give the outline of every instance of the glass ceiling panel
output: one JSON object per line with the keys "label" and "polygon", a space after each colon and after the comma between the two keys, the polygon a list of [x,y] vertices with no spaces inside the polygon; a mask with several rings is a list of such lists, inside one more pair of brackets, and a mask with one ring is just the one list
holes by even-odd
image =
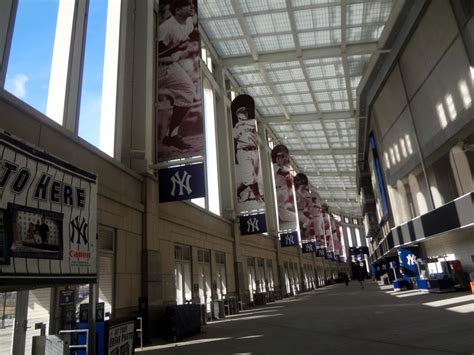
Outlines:
{"label": "glass ceiling panel", "polygon": [[370,41],[374,41],[378,40],[382,31],[384,27],[383,25],[370,25],[368,26],[348,28],[347,31],[347,42]]}
{"label": "glass ceiling panel", "polygon": [[254,72],[259,73],[259,69],[255,66],[254,65],[250,65],[248,66],[234,66],[229,68],[229,69],[233,75],[237,74]]}
{"label": "glass ceiling panel", "polygon": [[294,81],[300,81],[304,79],[304,75],[302,69],[300,68],[294,68],[292,69],[269,71],[268,74],[271,80],[275,83],[283,81],[287,82]]}
{"label": "glass ceiling panel", "polygon": [[331,6],[329,7],[321,7],[310,9],[299,10],[295,10],[294,12],[296,27],[296,31],[302,31],[310,29],[326,28],[337,27],[341,27],[341,10],[340,6]]}
{"label": "glass ceiling panel", "polygon": [[300,114],[305,113],[316,112],[316,107],[312,104],[306,104],[302,105],[292,105],[286,106],[287,111],[291,114]]}
{"label": "glass ceiling panel", "polygon": [[206,33],[211,40],[216,40],[229,38],[244,37],[243,33],[237,19],[230,18],[223,20],[218,20],[200,21]]}
{"label": "glass ceiling panel", "polygon": [[325,30],[314,32],[308,32],[298,33],[298,37],[300,44],[301,48],[319,47],[327,45],[335,45],[340,44],[341,40],[341,29],[335,30]]}
{"label": "glass ceiling panel", "polygon": [[296,47],[295,46],[292,34],[286,34],[288,35],[265,36],[253,37],[254,43],[255,41],[256,48],[258,52],[272,52],[280,50],[288,49]]}
{"label": "glass ceiling panel", "polygon": [[344,90],[346,89],[345,82],[344,78],[339,78],[325,79],[319,80],[315,80],[311,81],[312,86],[315,91],[339,90]]}
{"label": "glass ceiling panel", "polygon": [[371,54],[365,54],[361,55],[358,55],[348,56],[348,63],[349,75],[352,76],[360,76],[363,74],[365,66],[366,66],[371,56]]}
{"label": "glass ceiling panel", "polygon": [[257,0],[259,1],[251,0],[239,0],[240,6],[243,13],[248,13],[262,11],[268,11],[278,9],[282,9],[286,8],[286,0]]}
{"label": "glass ceiling panel", "polygon": [[234,13],[230,0],[198,0],[199,14],[199,18],[221,17],[229,15],[233,15]]}
{"label": "glass ceiling panel", "polygon": [[325,5],[332,4],[330,5],[336,4],[340,4],[340,0],[292,0],[292,3],[293,7],[307,6],[312,5]]}
{"label": "glass ceiling panel", "polygon": [[297,61],[292,61],[290,62],[286,62],[274,63],[266,64],[265,67],[268,71],[285,69],[289,69],[300,68],[300,63]]}
{"label": "glass ceiling panel", "polygon": [[251,96],[255,98],[255,97],[262,96],[268,96],[272,95],[272,92],[268,86],[264,85],[260,86],[249,86],[245,88],[246,92]]}
{"label": "glass ceiling panel", "polygon": [[213,44],[214,47],[220,57],[241,56],[250,54],[250,50],[248,46],[246,40],[236,40],[214,41]]}
{"label": "glass ceiling panel", "polygon": [[313,133],[316,135],[314,136],[319,135],[319,132],[323,132],[322,130],[323,128],[320,122],[310,122],[312,123],[307,122],[309,123],[297,124],[296,127],[299,131],[308,133],[308,131],[316,132],[318,133]]}
{"label": "glass ceiling panel", "polygon": [[247,26],[248,30],[251,35],[274,34],[284,32],[291,32],[291,27],[289,18],[288,13],[284,12],[277,13],[271,13],[262,15],[252,16],[246,16],[245,19]]}
{"label": "glass ceiling panel", "polygon": [[306,81],[302,81],[298,82],[295,82],[279,84],[275,84],[275,87],[277,91],[281,94],[285,94],[300,93],[304,93],[309,92],[309,89],[307,84]]}
{"label": "glass ceiling panel", "polygon": [[264,84],[265,82],[263,78],[260,73],[261,72],[255,72],[257,73],[235,75],[234,78],[238,81],[241,86],[260,85]]}
{"label": "glass ceiling panel", "polygon": [[359,3],[351,4],[347,6],[347,17],[348,25],[357,25],[378,22],[385,22],[388,18],[392,5],[392,0],[385,0],[383,1],[371,1]]}
{"label": "glass ceiling panel", "polygon": [[281,109],[280,111],[279,107],[256,107],[257,111],[263,116],[272,116],[281,114]]}
{"label": "glass ceiling panel", "polygon": [[[305,131],[307,130],[301,131],[300,129],[300,135],[304,138],[314,138],[312,139],[305,139],[305,143],[306,141],[311,142],[320,142],[321,137],[323,137],[324,141],[323,139],[324,143],[326,141],[325,136],[325,132],[323,131]],[[313,139],[315,138],[320,138],[317,140]]]}
{"label": "glass ceiling panel", "polygon": [[267,96],[263,97],[254,97],[254,98],[256,105],[261,106],[266,106],[264,107],[273,106],[278,106],[278,102],[276,100],[273,96]]}

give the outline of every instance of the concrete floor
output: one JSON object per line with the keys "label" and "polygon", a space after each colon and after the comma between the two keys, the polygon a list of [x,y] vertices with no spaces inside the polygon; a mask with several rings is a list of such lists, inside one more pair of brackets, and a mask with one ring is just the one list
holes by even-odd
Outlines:
{"label": "concrete floor", "polygon": [[176,343],[160,343],[144,348],[141,354],[333,354],[474,354],[474,295],[464,292],[437,294],[429,294],[412,291],[393,292],[387,285],[382,287],[371,281],[366,281],[362,290],[357,282],[351,282],[349,286],[341,285],[330,286],[262,306],[251,308],[221,320],[214,321],[203,326],[201,334],[186,338]]}

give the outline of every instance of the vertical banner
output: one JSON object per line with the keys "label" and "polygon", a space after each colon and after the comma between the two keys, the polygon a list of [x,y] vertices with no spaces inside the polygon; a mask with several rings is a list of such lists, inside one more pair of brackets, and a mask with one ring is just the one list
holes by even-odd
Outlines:
{"label": "vertical banner", "polygon": [[324,224],[325,246],[327,251],[326,254],[328,259],[333,259],[334,253],[334,246],[332,236],[331,222],[330,215],[328,211],[328,206],[325,202],[322,205],[322,212]]}
{"label": "vertical banner", "polygon": [[205,142],[203,123],[202,90],[200,71],[200,37],[198,29],[197,0],[172,0],[168,1],[160,1],[160,16],[158,30],[157,110],[156,125],[156,162],[163,162],[176,159],[204,156]]}
{"label": "vertical banner", "polygon": [[299,241],[294,239],[298,239],[298,223],[295,198],[293,177],[291,173],[291,168],[288,149],[285,145],[279,144],[272,149],[271,154],[275,188],[278,219],[278,229],[280,234],[281,246],[288,246],[299,245]]}
{"label": "vertical banner", "polygon": [[315,229],[313,213],[313,205],[310,193],[308,179],[306,175],[302,173],[298,173],[294,178],[294,183],[296,195],[296,202],[298,214],[298,218],[301,237],[302,241],[307,241],[315,239]]}
{"label": "vertical banner", "polygon": [[96,282],[97,186],[96,176],[22,142],[0,132],[0,253],[2,260],[0,267],[0,285],[5,286],[64,283],[65,278],[70,283],[83,283]]}
{"label": "vertical banner", "polygon": [[313,209],[314,222],[316,245],[317,250],[316,255],[318,256],[325,257],[326,253],[325,249],[326,243],[325,244],[324,223],[322,209],[322,205],[320,195],[315,191],[311,191],[311,198]]}
{"label": "vertical banner", "polygon": [[253,98],[248,95],[239,95],[231,102],[232,122],[233,127],[232,132],[234,143],[234,150],[235,154],[234,158],[236,178],[236,190],[238,210],[240,214],[252,211],[264,210],[265,206],[264,202],[263,181],[260,163],[257,130],[257,125],[255,117],[255,104]]}
{"label": "vertical banner", "polygon": [[266,232],[266,221],[264,211],[265,207],[264,196],[263,183],[258,142],[257,127],[257,123],[255,117],[255,104],[253,98],[248,95],[239,95],[231,102],[232,124],[232,134],[234,142],[234,159],[236,179],[236,185],[237,207],[239,214],[244,215],[240,219],[240,225],[241,235],[248,235]]}

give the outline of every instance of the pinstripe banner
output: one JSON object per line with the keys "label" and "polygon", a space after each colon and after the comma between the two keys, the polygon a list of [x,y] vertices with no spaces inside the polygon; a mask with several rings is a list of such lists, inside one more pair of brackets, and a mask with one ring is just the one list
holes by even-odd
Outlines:
{"label": "pinstripe banner", "polygon": [[0,287],[35,284],[79,283],[95,281],[96,275],[96,215],[97,193],[96,176],[0,132]]}

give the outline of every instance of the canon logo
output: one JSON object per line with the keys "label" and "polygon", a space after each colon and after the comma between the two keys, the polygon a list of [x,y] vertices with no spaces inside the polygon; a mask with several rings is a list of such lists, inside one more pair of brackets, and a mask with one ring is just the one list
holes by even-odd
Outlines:
{"label": "canon logo", "polygon": [[90,258],[91,254],[91,252],[85,251],[80,251],[70,250],[69,252],[69,256],[75,258]]}

